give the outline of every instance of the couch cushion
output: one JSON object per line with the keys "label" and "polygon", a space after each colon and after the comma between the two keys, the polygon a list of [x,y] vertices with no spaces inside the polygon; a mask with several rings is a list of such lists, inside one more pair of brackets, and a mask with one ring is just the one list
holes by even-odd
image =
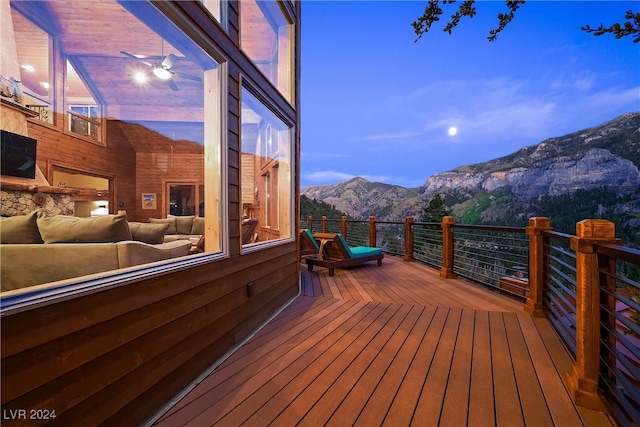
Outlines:
{"label": "couch cushion", "polygon": [[204,233],[205,223],[205,219],[202,217],[195,217],[193,221],[192,227],[189,233],[186,234],[197,235],[203,235]]}
{"label": "couch cushion", "polygon": [[163,218],[159,219],[155,218],[149,218],[149,222],[153,224],[169,224],[169,227],[165,234],[178,234],[177,230],[176,219],[175,217],[171,217],[167,218]]}
{"label": "couch cushion", "polygon": [[164,236],[170,225],[167,223],[160,223],[156,224],[136,222],[129,222],[129,226],[133,240],[139,241],[150,244],[162,244],[164,240]]}
{"label": "couch cushion", "polygon": [[176,226],[177,232],[176,234],[187,234],[185,235],[191,234],[192,226],[195,216],[180,216],[168,215],[167,218],[175,218],[176,222]]}
{"label": "couch cushion", "polygon": [[126,215],[107,215],[103,216],[86,218],[66,216],[60,215],[48,218],[40,217],[37,220],[37,224],[44,243],[99,243],[116,242],[126,240],[131,240],[132,237],[126,219]]}
{"label": "couch cushion", "polygon": [[37,210],[25,215],[10,217],[2,217],[0,224],[0,243],[5,244],[42,244],[43,242],[37,224],[37,217],[43,214],[41,210]]}

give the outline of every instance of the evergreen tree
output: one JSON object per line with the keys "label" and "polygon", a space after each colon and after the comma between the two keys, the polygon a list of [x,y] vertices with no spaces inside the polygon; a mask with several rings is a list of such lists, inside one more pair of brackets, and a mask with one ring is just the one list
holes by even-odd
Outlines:
{"label": "evergreen tree", "polygon": [[421,220],[423,222],[441,222],[443,217],[448,216],[452,213],[452,210],[447,208],[445,201],[438,192],[431,200],[426,208],[423,208],[423,212]]}

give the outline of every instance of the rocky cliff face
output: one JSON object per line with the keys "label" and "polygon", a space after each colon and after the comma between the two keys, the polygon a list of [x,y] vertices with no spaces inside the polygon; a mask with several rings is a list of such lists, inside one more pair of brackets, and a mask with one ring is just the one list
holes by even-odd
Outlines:
{"label": "rocky cliff face", "polygon": [[525,201],[534,200],[543,196],[556,196],[573,193],[578,190],[586,190],[606,187],[621,195],[640,194],[640,113],[630,113],[598,126],[561,137],[548,139],[536,145],[525,147],[510,155],[480,164],[462,166],[454,170],[430,176],[423,187],[411,189],[380,183],[372,183],[360,178],[331,186],[310,187],[302,191],[306,196],[327,202],[353,217],[366,218],[373,215],[384,220],[401,220],[407,216],[419,217],[425,204],[437,193],[448,195],[447,201],[455,200],[457,204],[495,192],[510,193],[506,200]]}
{"label": "rocky cliff face", "polygon": [[610,187],[620,194],[627,194],[640,188],[640,112],[625,115],[599,126],[562,137],[549,139],[533,146],[526,147],[511,155],[481,164],[464,166],[451,171],[433,175],[426,181],[424,193],[431,194],[454,189],[468,192],[491,191],[501,187],[510,186],[515,197],[531,199],[546,195],[558,195],[575,192],[579,189]]}
{"label": "rocky cliff face", "polygon": [[475,173],[451,171],[431,176],[426,183],[424,194],[432,194],[453,189],[474,192],[482,190],[492,191],[502,187],[510,186],[513,193],[517,198],[532,199],[544,195],[558,195],[575,192],[579,189],[591,189],[605,186],[610,187],[620,194],[625,194],[635,191],[640,185],[640,170],[633,162],[615,155],[606,149],[592,148],[587,151],[582,158],[575,159],[565,155],[550,159],[545,159],[528,167],[515,167],[506,171],[484,172]]}

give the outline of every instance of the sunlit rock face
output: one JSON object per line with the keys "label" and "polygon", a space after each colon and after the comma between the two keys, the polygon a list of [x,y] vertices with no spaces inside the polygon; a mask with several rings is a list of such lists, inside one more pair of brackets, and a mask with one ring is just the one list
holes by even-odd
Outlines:
{"label": "sunlit rock face", "polygon": [[615,155],[605,149],[593,148],[587,151],[582,158],[574,159],[566,155],[544,160],[528,168],[518,167],[506,171],[478,173],[473,174],[450,171],[434,175],[428,179],[424,193],[433,193],[447,189],[483,190],[490,191],[506,186],[511,186],[515,196],[528,199],[536,198],[542,195],[557,195],[574,192],[579,189],[590,189],[604,186],[611,187],[621,194],[632,192],[640,186],[640,171],[633,162]]}

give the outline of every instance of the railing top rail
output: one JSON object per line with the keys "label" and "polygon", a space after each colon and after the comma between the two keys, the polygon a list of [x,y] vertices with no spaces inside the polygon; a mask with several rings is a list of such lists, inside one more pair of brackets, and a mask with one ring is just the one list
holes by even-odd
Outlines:
{"label": "railing top rail", "polygon": [[455,224],[454,222],[453,227],[456,228],[460,228],[481,230],[490,231],[497,231],[526,234],[526,229],[523,227],[496,226],[477,225],[465,224]]}
{"label": "railing top rail", "polygon": [[563,241],[568,243],[571,239],[573,236],[569,234],[549,230],[546,230],[542,231],[543,236],[544,236],[552,238]]}
{"label": "railing top rail", "polygon": [[597,253],[605,255],[609,257],[617,259],[634,264],[640,265],[640,250],[638,249],[613,244],[601,243],[597,243],[595,245]]}

